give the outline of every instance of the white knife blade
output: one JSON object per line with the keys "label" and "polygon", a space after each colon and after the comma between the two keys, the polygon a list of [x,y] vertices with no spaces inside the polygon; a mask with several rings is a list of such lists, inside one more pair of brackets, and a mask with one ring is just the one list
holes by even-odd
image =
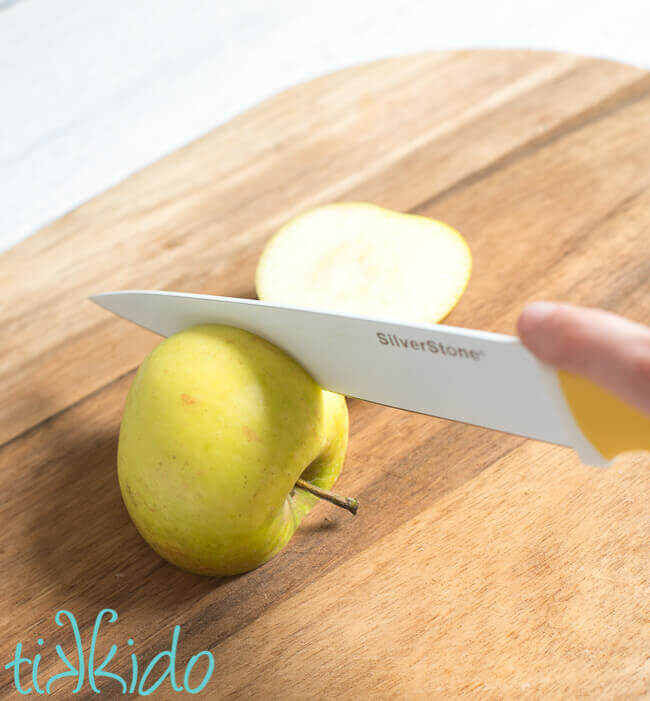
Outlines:
{"label": "white knife blade", "polygon": [[254,300],[172,292],[135,290],[96,294],[89,299],[107,310],[163,336],[169,336],[191,326],[208,323],[223,324],[245,329],[268,340],[291,356],[325,389],[367,401],[496,430],[574,448],[584,463],[605,466],[610,464],[583,435],[565,401],[555,372],[541,363],[525,349],[516,337],[482,331],[439,325],[403,323],[392,320],[273,304]]}

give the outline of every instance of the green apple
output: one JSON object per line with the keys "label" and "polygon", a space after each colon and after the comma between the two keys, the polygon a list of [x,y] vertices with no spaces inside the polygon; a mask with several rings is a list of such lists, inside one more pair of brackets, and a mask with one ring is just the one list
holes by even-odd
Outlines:
{"label": "green apple", "polygon": [[318,498],[295,483],[329,490],[341,472],[348,440],[348,413],[345,397],[322,390],[298,363],[266,340],[244,330],[218,325],[201,325],[176,333],[157,346],[139,368],[127,398],[120,430],[118,454],[118,478],[124,502],[137,529],[154,550],[170,562],[192,572],[210,575],[232,575],[248,571],[269,560],[285,546],[306,514],[316,505]]}

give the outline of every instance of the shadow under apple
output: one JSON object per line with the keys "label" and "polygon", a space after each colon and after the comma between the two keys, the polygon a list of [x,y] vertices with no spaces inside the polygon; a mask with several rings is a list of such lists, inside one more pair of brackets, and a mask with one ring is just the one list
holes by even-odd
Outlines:
{"label": "shadow under apple", "polygon": [[26,438],[31,447],[30,473],[25,476],[34,483],[35,497],[24,502],[23,516],[30,522],[23,532],[33,565],[39,572],[33,583],[46,591],[54,613],[57,608],[83,605],[93,617],[99,609],[109,607],[121,612],[134,607],[167,615],[217,587],[222,580],[205,578],[182,571],[168,564],[152,551],[136,531],[123,504],[117,479],[116,461],[118,437],[122,406],[132,378],[131,373],[95,395],[62,412],[38,428],[35,435]]}

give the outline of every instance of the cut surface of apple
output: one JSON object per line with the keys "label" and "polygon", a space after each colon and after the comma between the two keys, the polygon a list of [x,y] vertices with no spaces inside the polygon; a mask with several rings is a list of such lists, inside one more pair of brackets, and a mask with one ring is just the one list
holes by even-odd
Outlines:
{"label": "cut surface of apple", "polygon": [[289,221],[270,239],[259,260],[256,275],[257,296],[263,301],[417,322],[437,322],[444,318],[458,302],[468,283],[472,264],[470,249],[462,236],[447,224],[423,216],[404,214],[366,203],[336,203],[311,210]]}

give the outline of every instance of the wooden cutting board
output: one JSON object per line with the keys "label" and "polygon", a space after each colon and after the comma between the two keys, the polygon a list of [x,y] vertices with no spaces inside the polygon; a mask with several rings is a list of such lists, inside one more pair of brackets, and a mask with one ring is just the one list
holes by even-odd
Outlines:
{"label": "wooden cutting board", "polygon": [[[467,292],[446,323],[512,334],[523,303],[543,297],[602,307],[647,323],[650,319],[650,74],[636,68],[574,56],[520,51],[461,51],[386,60],[323,77],[279,95],[126,180],[1,255],[0,416],[1,696],[19,696],[6,668],[20,642],[24,656],[41,654],[38,681],[67,669],[54,652],[58,642],[74,661],[73,628],[55,613],[65,609],[75,616],[87,657],[95,618],[102,608],[114,608],[120,619],[101,628],[95,656],[101,661],[113,643],[119,647],[107,669],[130,679],[133,652],[141,668],[171,644],[174,625],[181,625],[176,664],[181,678],[190,657],[207,649],[216,663],[203,698],[247,698],[638,697],[650,693],[650,455],[623,455],[609,471],[582,466],[570,450],[350,399],[351,437],[339,491],[359,496],[362,506],[355,519],[327,504],[318,505],[282,554],[251,574],[223,581],[190,575],[165,563],[141,540],[122,505],[116,478],[116,445],[122,407],[136,367],[160,339],[91,305],[87,294],[121,288],[154,288],[253,297],[255,264],[267,238],[292,215],[329,201],[360,200],[443,219],[464,234],[474,254],[474,272]],[[61,679],[51,687],[52,695],[70,699],[76,680]],[[166,678],[154,698],[179,698]],[[104,678],[99,685],[109,697],[122,690],[118,683]],[[86,679],[76,698],[95,697]]]}

